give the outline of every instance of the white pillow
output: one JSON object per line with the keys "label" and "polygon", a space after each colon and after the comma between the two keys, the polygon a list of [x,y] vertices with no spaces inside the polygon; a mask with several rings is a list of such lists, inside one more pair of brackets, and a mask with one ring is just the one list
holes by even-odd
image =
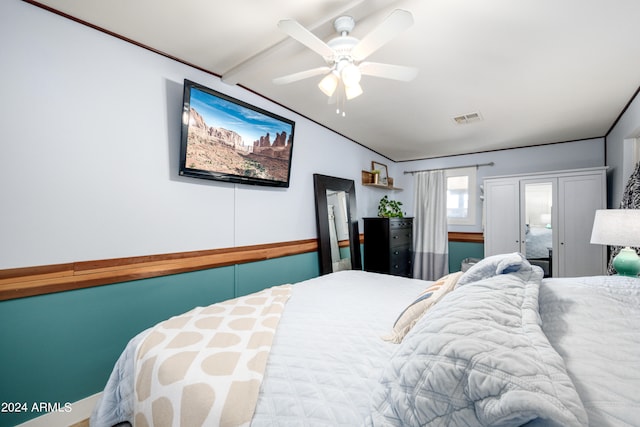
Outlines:
{"label": "white pillow", "polygon": [[454,288],[458,278],[462,276],[462,272],[456,272],[443,277],[431,284],[408,306],[403,310],[394,323],[392,332],[388,335],[383,337],[384,340],[396,343],[400,343],[404,337],[424,314]]}

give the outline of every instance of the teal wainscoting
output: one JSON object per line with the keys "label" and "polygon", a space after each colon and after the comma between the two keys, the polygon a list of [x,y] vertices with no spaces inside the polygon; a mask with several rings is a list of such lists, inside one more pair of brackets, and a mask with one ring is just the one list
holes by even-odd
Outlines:
{"label": "teal wainscoting", "polygon": [[484,243],[466,242],[459,242],[449,241],[449,272],[456,272],[461,271],[461,263],[466,258],[484,258]]}
{"label": "teal wainscoting", "polygon": [[282,258],[277,258],[259,262],[249,263],[243,264],[236,266],[236,292],[238,296],[252,293],[273,286],[289,283],[294,283],[308,279],[319,275],[319,262],[317,252],[314,252]]}
{"label": "teal wainscoting", "polygon": [[[26,402],[30,410],[33,403],[59,403],[63,407],[66,402],[74,402],[99,392],[103,389],[115,362],[127,343],[134,335],[164,319],[187,311],[194,307],[207,305],[283,283],[293,283],[319,275],[318,258],[315,252],[244,264],[44,295],[4,301],[0,302],[0,340],[2,347],[0,354],[0,402]],[[12,426],[44,414],[29,411],[25,413],[0,413],[0,426]]]}

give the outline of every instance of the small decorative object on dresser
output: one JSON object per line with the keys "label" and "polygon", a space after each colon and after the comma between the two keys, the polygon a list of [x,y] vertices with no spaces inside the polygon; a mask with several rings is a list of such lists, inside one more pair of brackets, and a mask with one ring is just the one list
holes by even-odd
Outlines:
{"label": "small decorative object on dresser", "polygon": [[407,277],[412,277],[413,239],[412,233],[413,227],[413,218],[396,217],[392,218],[382,217],[364,218],[364,271],[383,273]]}

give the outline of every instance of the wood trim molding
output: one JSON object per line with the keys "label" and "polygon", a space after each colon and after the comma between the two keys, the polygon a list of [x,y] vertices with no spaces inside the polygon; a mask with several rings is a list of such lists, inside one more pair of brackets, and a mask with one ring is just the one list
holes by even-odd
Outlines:
{"label": "wood trim molding", "polygon": [[477,243],[484,243],[484,236],[482,232],[448,232],[448,238],[449,242],[456,242]]}
{"label": "wood trim molding", "polygon": [[229,248],[188,252],[80,262],[0,270],[0,301],[64,291],[181,273],[244,263],[252,262],[317,251],[318,249],[317,239],[304,240]]}
{"label": "wood trim molding", "polygon": [[[209,250],[90,261],[84,261],[60,264],[0,270],[0,301],[65,291],[168,275],[258,261],[318,251],[317,238],[295,241]],[[482,233],[449,232],[449,241],[480,243],[484,241]],[[360,234],[360,243],[364,243],[364,235]]]}
{"label": "wood trim molding", "polygon": [[[339,243],[339,247],[343,248],[346,247],[350,247],[350,241],[348,240],[341,240],[337,243]],[[361,232],[358,237],[359,243],[362,244],[364,243],[364,236]]]}

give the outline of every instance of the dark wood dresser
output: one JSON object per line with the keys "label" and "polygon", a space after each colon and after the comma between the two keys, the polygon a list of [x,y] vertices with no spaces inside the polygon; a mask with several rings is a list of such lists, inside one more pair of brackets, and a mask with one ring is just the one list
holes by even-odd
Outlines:
{"label": "dark wood dresser", "polygon": [[363,218],[364,224],[364,271],[389,274],[407,277],[412,277],[413,239],[413,218],[408,217],[402,218],[385,218],[376,217],[372,218]]}

